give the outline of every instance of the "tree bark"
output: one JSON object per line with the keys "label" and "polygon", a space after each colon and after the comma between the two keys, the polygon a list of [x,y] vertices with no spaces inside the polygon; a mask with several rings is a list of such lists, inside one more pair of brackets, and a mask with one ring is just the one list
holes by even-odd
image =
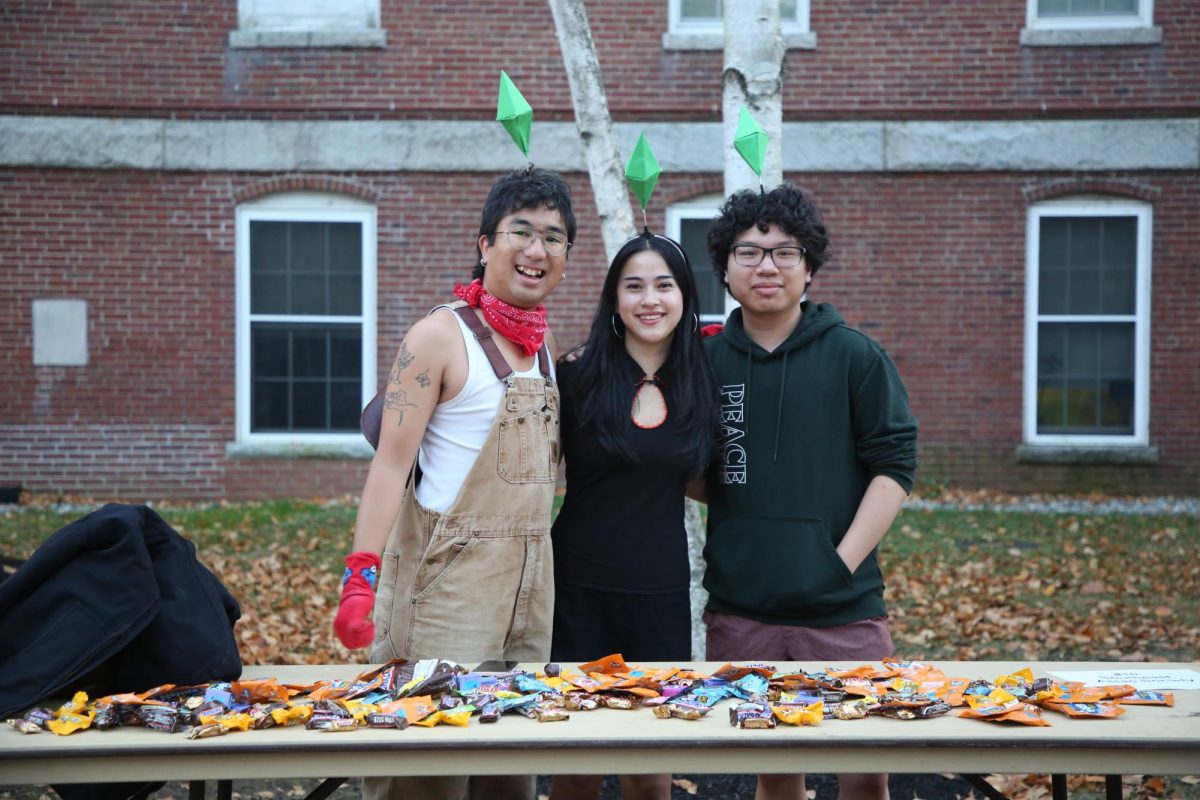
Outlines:
{"label": "tree bark", "polygon": [[[782,182],[782,92],[785,49],[781,31],[778,0],[726,0],[724,7],[725,38],[723,82],[723,127],[725,154],[724,188],[726,196],[741,190],[762,186],[769,190]],[[760,180],[732,147],[739,120],[739,109],[743,105],[764,129],[769,139]]]}
{"label": "tree bark", "polygon": [[583,0],[549,0],[569,82],[577,125],[584,150],[607,257],[610,262],[623,244],[636,234],[631,208],[630,196],[624,180],[624,168],[607,103],[598,57],[591,35]]}

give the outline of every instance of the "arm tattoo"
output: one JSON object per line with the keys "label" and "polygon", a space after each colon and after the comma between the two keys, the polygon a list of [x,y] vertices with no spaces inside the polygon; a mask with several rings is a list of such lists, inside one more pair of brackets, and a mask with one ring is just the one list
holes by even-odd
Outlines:
{"label": "arm tattoo", "polygon": [[402,343],[400,352],[397,357],[393,365],[389,378],[389,383],[399,383],[400,379],[400,373],[406,368],[412,364],[414,357],[408,349],[406,344]]}
{"label": "arm tattoo", "polygon": [[426,388],[430,386],[431,381],[428,375],[429,370],[428,368],[417,375],[416,379],[421,388]]}
{"label": "arm tattoo", "polygon": [[399,415],[397,426],[402,424],[406,408],[416,407],[415,403],[408,402],[407,396],[404,390],[396,389],[387,391],[385,398],[385,409],[393,409],[397,411]]}

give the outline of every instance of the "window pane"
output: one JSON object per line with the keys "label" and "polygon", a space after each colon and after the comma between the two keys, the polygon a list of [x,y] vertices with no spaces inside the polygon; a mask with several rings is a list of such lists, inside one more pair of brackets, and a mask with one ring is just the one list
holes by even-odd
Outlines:
{"label": "window pane", "polygon": [[291,235],[290,266],[293,271],[324,272],[326,268],[326,223],[290,223]]}
{"label": "window pane", "polygon": [[288,385],[285,381],[254,381],[252,393],[252,429],[259,431],[288,431],[288,399],[287,395]]}
{"label": "window pane", "polygon": [[329,286],[328,310],[330,314],[358,316],[361,311],[361,282],[359,274],[349,275],[334,274],[329,278]]}
{"label": "window pane", "polygon": [[293,420],[292,430],[327,430],[327,404],[326,397],[328,386],[327,382],[306,382],[296,382],[292,386]]}
{"label": "window pane", "polygon": [[360,387],[358,381],[334,381],[331,385],[331,424],[333,428],[357,430],[362,409]]}
{"label": "window pane", "polygon": [[286,331],[253,326],[251,340],[251,370],[255,378],[287,378],[289,374],[289,337]]}
{"label": "window pane", "polygon": [[290,313],[297,314],[318,316],[328,314],[328,308],[327,276],[322,272],[293,272],[290,277],[291,297]]}
{"label": "window pane", "polygon": [[361,345],[362,339],[360,331],[356,328],[352,330],[337,331],[331,332],[331,376],[336,377],[360,379],[362,374],[361,353]]}
{"label": "window pane", "polygon": [[287,268],[287,223],[252,221],[250,225],[250,257],[251,313],[286,313],[287,307],[286,287],[284,281]]}
{"label": "window pane", "polygon": [[1067,314],[1069,287],[1068,274],[1069,256],[1069,226],[1058,218],[1043,218],[1040,225],[1038,274],[1039,278],[1039,314]]}
{"label": "window pane", "polygon": [[[358,407],[361,394],[361,330],[359,325],[318,325],[267,323],[253,323],[251,327],[252,369],[251,383],[252,431],[299,431],[350,432],[358,430]],[[348,410],[352,406],[356,409],[352,415]]]}
{"label": "window pane", "polygon": [[331,272],[343,272],[357,275],[361,270],[362,251],[361,232],[361,226],[356,223],[331,223],[327,225],[329,236],[329,268]]}
{"label": "window pane", "polygon": [[261,314],[286,314],[288,307],[287,280],[285,275],[274,273],[252,274],[250,279],[251,307],[252,313]]}
{"label": "window pane", "polygon": [[1039,0],[1038,9],[1038,16],[1045,17],[1093,16],[1116,15],[1123,16],[1134,15],[1138,14],[1138,0]]}
{"label": "window pane", "polygon": [[306,378],[310,377],[325,378],[327,374],[327,365],[326,352],[328,337],[328,332],[324,330],[315,330],[308,328],[295,331],[292,335],[293,343],[293,365],[292,376],[300,378]]}
{"label": "window pane", "polygon": [[1043,217],[1040,226],[1039,265],[1039,314],[1134,314],[1136,297],[1136,262],[1137,219],[1133,217]]}
{"label": "window pane", "polygon": [[361,314],[362,226],[357,223],[285,222],[252,221],[250,225],[251,239],[251,314],[288,314],[322,316],[332,314],[357,316]]}
{"label": "window pane", "polygon": [[1037,433],[1128,435],[1133,432],[1134,328],[1133,323],[1043,323],[1039,325],[1038,354]]}
{"label": "window pane", "polygon": [[[702,22],[723,21],[723,5],[722,0],[680,0],[680,12],[682,20],[687,21]],[[796,0],[780,0],[780,17],[782,22],[794,22],[796,18]]]}
{"label": "window pane", "polygon": [[699,298],[700,314],[706,316],[724,318],[725,304],[725,289],[713,271],[710,256],[707,249],[707,236],[711,223],[711,219],[682,219],[680,227],[680,241],[691,264],[696,281]]}
{"label": "window pane", "polygon": [[721,0],[680,0],[680,9],[681,17],[685,20],[691,20],[702,21],[714,19],[721,20],[723,13]]}

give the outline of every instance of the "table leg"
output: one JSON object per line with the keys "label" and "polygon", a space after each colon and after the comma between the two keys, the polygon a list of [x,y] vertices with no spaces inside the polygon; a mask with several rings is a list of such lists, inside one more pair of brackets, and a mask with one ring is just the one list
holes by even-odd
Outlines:
{"label": "table leg", "polygon": [[344,784],[347,778],[330,778],[325,780],[308,795],[304,800],[323,800],[333,794],[340,786]]}
{"label": "table leg", "polygon": [[1106,796],[1107,800],[1119,800],[1123,797],[1122,776],[1118,775],[1105,775],[1106,791]]}
{"label": "table leg", "polygon": [[204,800],[206,791],[206,781],[202,780],[193,780],[189,782],[188,796],[188,800]]}
{"label": "table leg", "polygon": [[216,800],[232,800],[232,790],[233,780],[217,780],[217,787]]}
{"label": "table leg", "polygon": [[985,795],[990,800],[1008,800],[1008,798],[989,783],[982,775],[974,774],[963,774],[962,777],[976,789]]}
{"label": "table leg", "polygon": [[1054,774],[1051,776],[1052,790],[1052,797],[1056,800],[1067,800],[1068,795],[1067,790],[1067,776],[1064,774]]}

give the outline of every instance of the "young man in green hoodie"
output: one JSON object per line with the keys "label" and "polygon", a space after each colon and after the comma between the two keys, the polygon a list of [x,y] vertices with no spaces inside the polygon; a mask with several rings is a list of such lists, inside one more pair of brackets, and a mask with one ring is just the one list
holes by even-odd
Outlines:
{"label": "young man in green hoodie", "polygon": [[[707,236],[714,268],[741,307],[732,312],[722,333],[705,340],[721,389],[722,454],[707,483],[708,521],[705,586],[709,593],[706,615],[708,660],[809,661],[851,666],[892,655],[876,548],[912,487],[916,463],[917,423],[910,413],[906,391],[894,365],[879,344],[847,325],[832,305],[807,301],[811,281],[825,260],[829,238],[816,210],[799,189],[785,184],[767,193],[748,191],[730,196]],[[887,798],[887,776],[880,774],[839,775],[840,798]],[[804,775],[760,775],[756,799],[805,798]]]}

